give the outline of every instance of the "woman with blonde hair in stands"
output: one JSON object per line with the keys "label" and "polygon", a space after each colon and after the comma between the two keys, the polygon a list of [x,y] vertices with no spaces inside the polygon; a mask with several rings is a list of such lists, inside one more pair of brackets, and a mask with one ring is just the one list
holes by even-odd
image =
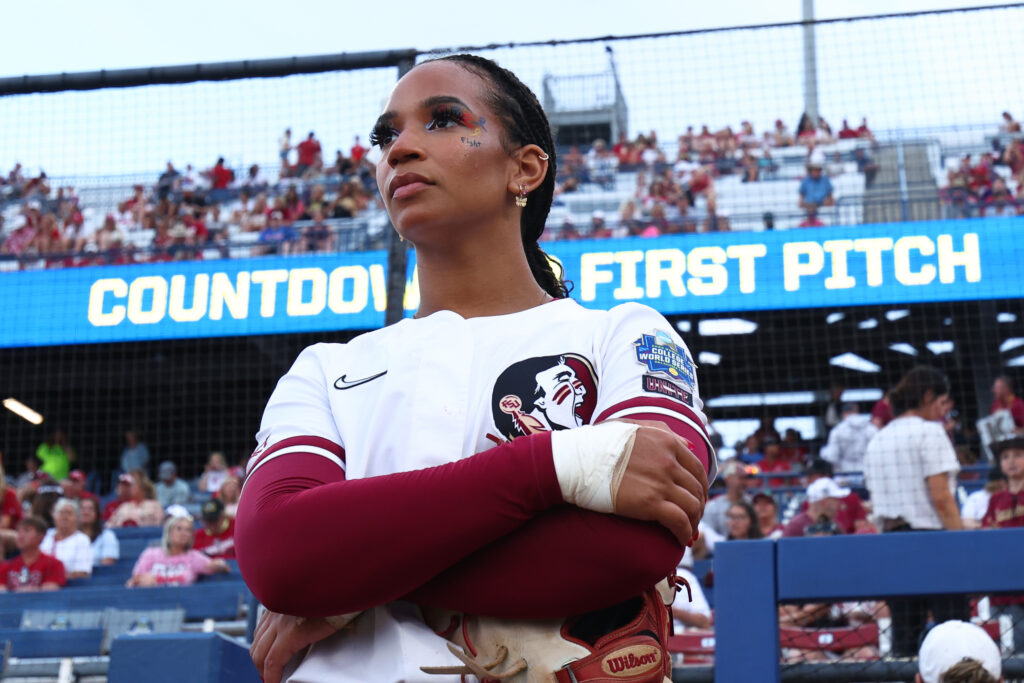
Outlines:
{"label": "woman with blonde hair in stands", "polygon": [[133,569],[131,577],[126,584],[127,587],[149,587],[163,585],[189,585],[195,582],[200,575],[229,572],[230,568],[224,560],[215,560],[194,549],[194,519],[190,516],[171,516],[165,523],[160,547],[146,549],[140,556]]}
{"label": "woman with blonde hair in stands", "polygon": [[90,539],[93,552],[93,562],[94,566],[114,564],[119,558],[119,542],[116,535],[109,529],[104,528],[97,500],[90,498],[84,498],[80,500],[79,529]]}

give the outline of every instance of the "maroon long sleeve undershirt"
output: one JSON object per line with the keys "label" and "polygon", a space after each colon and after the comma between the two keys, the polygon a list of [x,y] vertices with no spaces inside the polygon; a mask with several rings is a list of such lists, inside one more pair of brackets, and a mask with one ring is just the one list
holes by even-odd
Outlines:
{"label": "maroon long sleeve undershirt", "polygon": [[683,553],[669,532],[659,526],[563,506],[551,455],[550,433],[526,436],[463,460],[428,469],[346,481],[342,469],[317,454],[293,453],[266,462],[248,478],[236,520],[236,551],[243,576],[257,598],[273,611],[302,616],[326,616],[367,609],[400,598],[496,617],[544,617],[571,614],[601,607],[636,594],[671,572]]}

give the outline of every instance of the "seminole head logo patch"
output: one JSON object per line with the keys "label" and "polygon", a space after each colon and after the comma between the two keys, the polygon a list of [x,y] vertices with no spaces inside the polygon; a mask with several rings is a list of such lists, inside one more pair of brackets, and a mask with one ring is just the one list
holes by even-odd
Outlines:
{"label": "seminole head logo patch", "polygon": [[492,394],[492,416],[495,424],[505,438],[510,439],[539,432],[574,428],[589,423],[593,415],[597,397],[597,376],[590,361],[580,355],[568,353],[554,356],[535,357],[517,362],[503,371],[496,380]]}
{"label": "seminole head logo patch", "polygon": [[659,330],[653,335],[644,334],[634,342],[637,361],[645,366],[653,373],[662,373],[674,379],[682,381],[688,387],[692,388],[696,384],[695,367],[685,351],[678,346],[669,334]]}

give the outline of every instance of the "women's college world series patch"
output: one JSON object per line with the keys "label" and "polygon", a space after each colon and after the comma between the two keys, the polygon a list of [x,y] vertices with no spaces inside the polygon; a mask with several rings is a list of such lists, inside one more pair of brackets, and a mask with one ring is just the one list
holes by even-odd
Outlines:
{"label": "women's college world series patch", "polygon": [[660,373],[683,383],[691,391],[696,383],[695,366],[684,350],[679,347],[668,333],[656,329],[653,335],[646,334],[634,342],[637,361],[641,364],[646,366],[651,373]]}

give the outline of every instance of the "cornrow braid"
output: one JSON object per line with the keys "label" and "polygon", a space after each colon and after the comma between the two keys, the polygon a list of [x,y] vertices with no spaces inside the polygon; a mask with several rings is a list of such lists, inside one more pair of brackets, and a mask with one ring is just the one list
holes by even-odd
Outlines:
{"label": "cornrow braid", "polygon": [[543,232],[554,194],[556,171],[556,152],[549,122],[535,94],[511,72],[489,59],[469,54],[456,54],[438,58],[438,61],[453,61],[491,83],[488,103],[502,123],[503,130],[502,145],[510,154],[523,145],[536,144],[549,156],[547,172],[540,186],[531,193],[527,206],[522,210],[520,228],[525,254],[535,280],[547,293],[556,298],[566,298],[568,293],[561,266],[549,258],[537,242]]}

